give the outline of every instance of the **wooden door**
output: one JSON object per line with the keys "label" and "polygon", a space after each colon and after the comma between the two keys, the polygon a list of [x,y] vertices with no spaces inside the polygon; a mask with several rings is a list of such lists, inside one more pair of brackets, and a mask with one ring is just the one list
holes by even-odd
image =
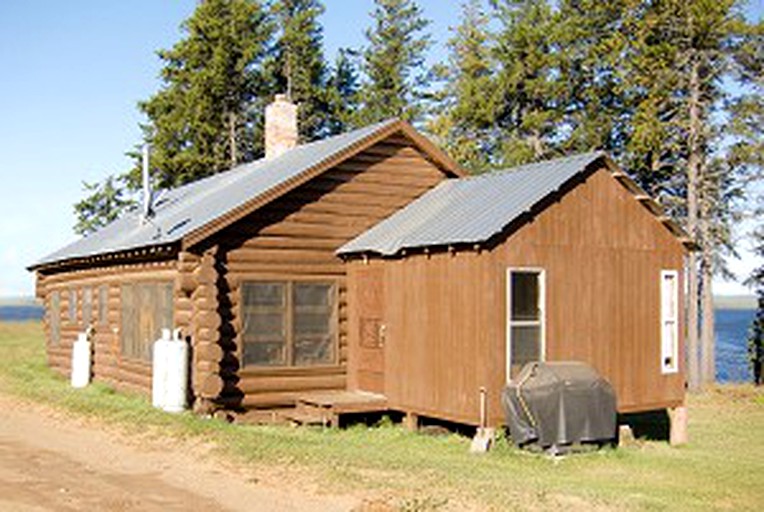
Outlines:
{"label": "wooden door", "polygon": [[358,358],[356,363],[357,373],[357,385],[360,390],[384,394],[385,338],[384,307],[384,268],[370,266],[359,270],[356,283],[357,314],[358,316],[356,341],[358,345],[354,351]]}

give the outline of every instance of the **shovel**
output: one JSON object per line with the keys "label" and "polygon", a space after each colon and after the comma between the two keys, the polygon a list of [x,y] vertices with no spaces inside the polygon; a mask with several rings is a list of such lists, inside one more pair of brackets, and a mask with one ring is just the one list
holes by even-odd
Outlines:
{"label": "shovel", "polygon": [[480,419],[479,426],[474,437],[473,438],[470,447],[470,453],[485,453],[490,449],[495,437],[495,428],[487,428],[486,409],[486,391],[485,387],[480,387]]}

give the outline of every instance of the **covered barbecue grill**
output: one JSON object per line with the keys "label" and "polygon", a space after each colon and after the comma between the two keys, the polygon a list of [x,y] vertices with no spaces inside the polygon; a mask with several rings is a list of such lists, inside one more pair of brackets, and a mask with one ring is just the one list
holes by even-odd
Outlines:
{"label": "covered barbecue grill", "polygon": [[554,449],[573,444],[592,442],[609,443],[616,438],[616,397],[611,385],[592,368],[582,362],[533,362],[526,365],[517,377],[506,386],[501,397],[512,439],[517,446],[535,444],[545,449]]}

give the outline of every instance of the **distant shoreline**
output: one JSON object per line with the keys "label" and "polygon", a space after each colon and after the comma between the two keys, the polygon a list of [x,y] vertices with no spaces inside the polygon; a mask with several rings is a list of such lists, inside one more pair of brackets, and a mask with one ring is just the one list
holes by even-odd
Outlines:
{"label": "distant shoreline", "polygon": [[[757,308],[757,300],[755,296],[751,295],[741,295],[739,296],[716,296],[714,299],[714,305],[715,309],[738,310],[751,310]],[[37,306],[42,306],[34,297],[0,297],[0,307]]]}
{"label": "distant shoreline", "polygon": [[41,306],[34,297],[0,297],[0,306],[6,307],[25,306]]}
{"label": "distant shoreline", "polygon": [[755,296],[751,295],[752,296],[718,296],[714,298],[714,308],[718,310],[722,309],[729,310],[753,310],[757,309],[757,300]]}

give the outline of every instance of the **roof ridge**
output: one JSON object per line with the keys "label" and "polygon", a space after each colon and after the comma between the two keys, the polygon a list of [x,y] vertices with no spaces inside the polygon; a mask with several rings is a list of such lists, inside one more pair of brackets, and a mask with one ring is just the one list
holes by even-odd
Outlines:
{"label": "roof ridge", "polygon": [[550,159],[531,162],[506,168],[492,170],[479,174],[471,175],[461,179],[464,180],[472,180],[494,178],[498,176],[527,171],[534,167],[545,167],[578,159],[593,159],[607,156],[607,152],[600,150],[592,151],[572,154],[567,156],[563,156]]}

